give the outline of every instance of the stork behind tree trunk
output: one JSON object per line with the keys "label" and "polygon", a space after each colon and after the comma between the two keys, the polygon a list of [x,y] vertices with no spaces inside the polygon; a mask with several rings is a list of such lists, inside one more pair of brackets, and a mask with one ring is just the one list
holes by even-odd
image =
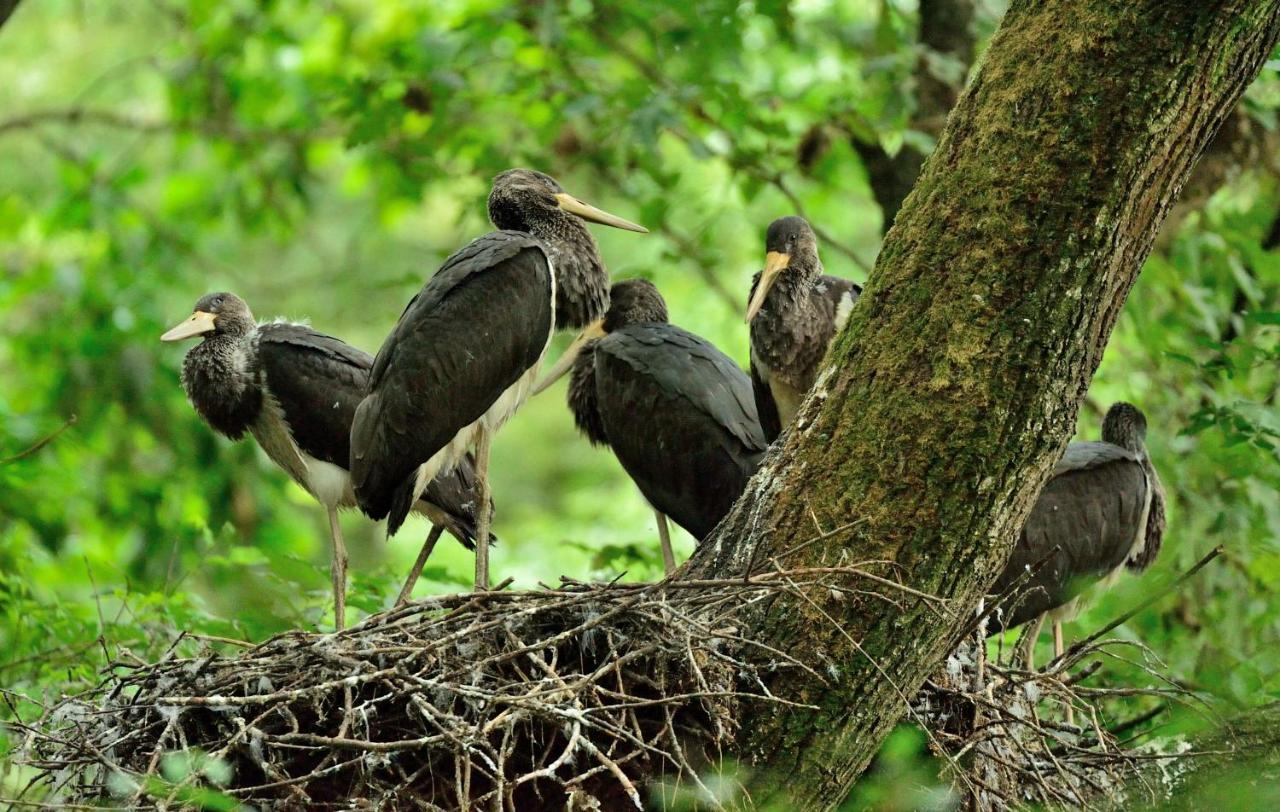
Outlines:
{"label": "stork behind tree trunk", "polygon": [[764,270],[754,277],[746,319],[750,329],[750,354],[751,376],[758,412],[767,438],[771,443],[792,420],[814,383],[830,344],[846,321],[862,289],[849,280],[825,274],[818,253],[817,238],[811,226],[801,217],[792,216],[775,219],[766,232],[766,258]]}
{"label": "stork behind tree trunk", "polygon": [[1016,545],[1014,553],[992,589],[1002,594],[1029,570],[1033,573],[1007,606],[993,616],[992,634],[1035,620],[1036,625],[1026,633],[1024,658],[1031,667],[1030,651],[1046,616],[1053,622],[1055,658],[1063,653],[1062,621],[1075,615],[1085,589],[1096,584],[1109,587],[1124,569],[1138,574],[1152,564],[1161,549],[1166,523],[1165,493],[1145,446],[1147,423],[1142,411],[1123,401],[1112,405],[1103,419],[1101,442],[1072,442],[1038,499]]}

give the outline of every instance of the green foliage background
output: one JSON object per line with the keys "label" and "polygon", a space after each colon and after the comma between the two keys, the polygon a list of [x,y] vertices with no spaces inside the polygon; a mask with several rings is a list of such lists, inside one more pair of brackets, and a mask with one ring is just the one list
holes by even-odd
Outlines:
{"label": "green foliage background", "polygon": [[[667,295],[674,321],[708,337],[746,364],[743,306],[770,219],[801,211],[824,230],[827,270],[863,282],[881,241],[881,217],[849,133],[895,150],[930,147],[928,135],[911,129],[917,63],[916,6],[904,0],[825,0],[603,4],[439,0],[387,3],[370,0],[153,0],[146,2],[47,0],[23,4],[0,35],[0,458],[17,454],[75,417],[76,423],[39,451],[0,466],[0,686],[37,699],[76,689],[117,658],[158,656],[180,631],[254,641],[291,627],[326,628],[330,621],[327,538],[321,512],[250,444],[217,439],[186,404],[177,379],[183,351],[156,339],[210,289],[240,292],[262,317],[297,317],[373,352],[417,287],[450,252],[487,229],[483,198],[496,171],[525,164],[553,173],[576,195],[651,227],[651,236],[596,230],[614,277],[651,277]],[[1101,408],[1121,397],[1142,405],[1152,425],[1151,447],[1173,501],[1165,552],[1147,578],[1125,580],[1069,628],[1079,634],[1132,606],[1219,544],[1226,554],[1186,588],[1162,598],[1116,632],[1147,643],[1178,682],[1242,707],[1280,695],[1280,613],[1269,586],[1280,576],[1280,424],[1275,407],[1280,329],[1280,256],[1262,245],[1280,209],[1274,155],[1244,168],[1153,255],[1125,309],[1082,416],[1081,435],[1095,437]],[[648,578],[661,571],[652,516],[614,460],[576,436],[560,388],[529,403],[496,441],[493,478],[498,506],[495,574],[529,585],[569,576]],[[361,613],[388,607],[427,527],[414,523],[388,544],[380,529],[355,514],[345,517],[354,578],[350,602]],[[418,592],[456,590],[470,583],[470,556],[451,542],[440,547]],[[1259,126],[1273,129],[1280,90],[1272,65],[1246,101]],[[995,27],[1001,7],[994,3],[978,11],[979,41]],[[963,69],[935,58],[937,73]]]}

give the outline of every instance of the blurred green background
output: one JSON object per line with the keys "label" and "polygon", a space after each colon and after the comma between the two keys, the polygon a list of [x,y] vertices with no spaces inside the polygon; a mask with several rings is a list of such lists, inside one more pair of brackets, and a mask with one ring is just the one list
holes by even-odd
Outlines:
{"label": "blurred green background", "polygon": [[[0,685],[38,699],[75,689],[124,652],[154,658],[180,631],[256,641],[285,628],[329,628],[328,543],[322,511],[254,447],[214,436],[186,403],[177,378],[184,349],[156,340],[206,291],[230,289],[247,298],[259,319],[285,315],[374,352],[409,298],[450,252],[487,229],[484,202],[491,176],[510,166],[532,166],[556,175],[573,194],[650,227],[651,236],[595,230],[614,276],[653,278],[667,297],[674,322],[710,338],[745,366],[748,353],[742,311],[770,219],[799,211],[822,228],[827,271],[864,282],[882,239],[882,216],[854,140],[891,155],[930,149],[933,137],[915,121],[921,64],[943,81],[962,81],[965,65],[919,47],[915,3],[865,0],[656,3],[445,1],[48,0],[24,3],[0,33],[0,458],[15,456],[75,417],[77,422],[36,453],[0,464]],[[1280,87],[1272,62],[1245,102],[1247,124],[1263,146],[1246,155],[1163,236],[1129,300],[1082,412],[1081,436],[1095,438],[1102,408],[1122,397],[1143,406],[1151,424],[1150,446],[1171,496],[1170,529],[1160,561],[1142,580],[1125,579],[1067,630],[1079,636],[1136,604],[1218,544],[1226,554],[1191,583],[1116,630],[1151,646],[1176,682],[1241,707],[1280,695],[1280,611],[1270,589],[1280,574],[1280,424],[1275,405],[1280,354],[1280,256],[1267,241],[1280,209],[1273,141]],[[492,475],[498,509],[493,572],[526,587],[568,576],[650,578],[661,571],[653,517],[610,454],[592,449],[574,431],[561,386],[527,404],[496,440]],[[359,614],[388,607],[428,527],[417,519],[388,544],[380,527],[353,513],[344,517],[354,576],[349,601]],[[471,556],[450,541],[440,545],[417,592],[455,591],[470,584]],[[978,2],[971,30],[980,50],[1003,8]],[[677,553],[687,556],[694,542],[677,530]]]}

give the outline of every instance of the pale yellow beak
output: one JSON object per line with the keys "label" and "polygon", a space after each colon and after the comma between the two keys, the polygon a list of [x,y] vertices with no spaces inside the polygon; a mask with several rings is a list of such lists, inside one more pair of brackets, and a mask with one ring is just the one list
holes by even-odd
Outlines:
{"label": "pale yellow beak", "polygon": [[780,272],[788,267],[791,258],[789,254],[771,251],[766,254],[766,262],[759,282],[747,310],[745,321],[749,324],[759,312],[771,287]]}
{"label": "pale yellow beak", "polygon": [[591,222],[640,233],[648,233],[647,229],[637,224],[611,214],[588,204],[566,193],[559,193],[555,195],[561,209],[576,215]]}
{"label": "pale yellow beak", "polygon": [[536,395],[548,388],[571,369],[577,357],[585,345],[590,341],[604,337],[606,333],[603,327],[603,318],[590,323],[573,341],[556,363],[535,387],[532,394]]}
{"label": "pale yellow beak", "polygon": [[195,311],[190,317],[167,331],[160,337],[161,341],[171,342],[189,338],[214,331],[216,316],[212,313],[201,311]]}

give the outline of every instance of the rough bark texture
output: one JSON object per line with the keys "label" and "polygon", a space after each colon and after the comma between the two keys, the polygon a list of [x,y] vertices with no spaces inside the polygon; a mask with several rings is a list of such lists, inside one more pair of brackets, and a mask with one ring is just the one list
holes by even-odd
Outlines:
{"label": "rough bark texture", "polygon": [[951,599],[952,611],[941,620],[927,603],[890,594],[896,602],[838,600],[826,593],[775,601],[759,620],[761,636],[831,677],[771,685],[775,692],[818,708],[760,717],[743,732],[742,759],[759,767],[749,786],[757,803],[784,798],[795,808],[825,808],[840,801],[925,676],[933,669],[1004,560],[1048,471],[1073,432],[1077,410],[1122,305],[1164,217],[1195,162],[1274,46],[1280,31],[1280,0],[1220,2],[1015,1],[888,236],[874,272],[811,397],[736,509],[688,565],[691,576],[725,576],[774,566],[817,567],[860,561],[889,561],[891,573],[914,588]]}

